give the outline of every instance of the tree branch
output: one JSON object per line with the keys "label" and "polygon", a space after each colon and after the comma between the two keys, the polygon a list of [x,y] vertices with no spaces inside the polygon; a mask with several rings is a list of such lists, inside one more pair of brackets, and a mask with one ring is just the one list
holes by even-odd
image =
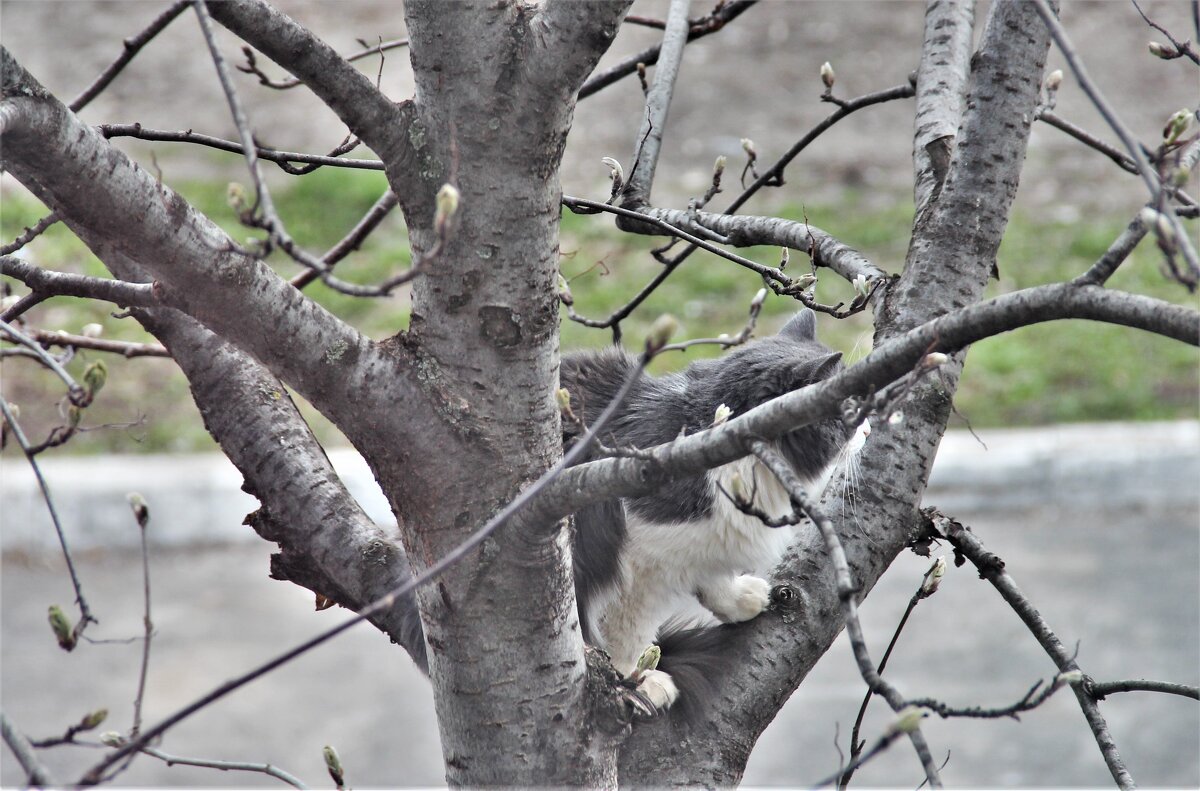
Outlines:
{"label": "tree branch", "polygon": [[[1003,560],[985,549],[982,543],[970,530],[959,523],[932,510],[927,514],[938,533],[945,536],[979,571],[980,577],[989,581],[1009,604],[1053,660],[1061,673],[1079,669],[1073,654],[1069,652],[1004,569]],[[1104,718],[1095,702],[1081,684],[1072,686],[1078,701],[1108,768],[1120,788],[1127,789],[1136,787],[1117,750]]]}
{"label": "tree branch", "polygon": [[1200,701],[1200,688],[1188,685],[1159,681],[1139,679],[1140,680],[1123,680],[1107,682],[1098,682],[1085,680],[1085,689],[1095,700],[1100,701],[1109,695],[1123,692],[1146,691],[1178,695]]}
{"label": "tree branch", "polygon": [[22,282],[35,292],[56,296],[69,296],[108,301],[123,307],[149,307],[159,304],[154,292],[153,283],[132,283],[116,280],[45,270],[17,257],[5,255],[0,257],[0,275],[11,277]]}
{"label": "tree branch", "polygon": [[926,6],[924,42],[916,82],[916,102],[913,158],[915,171],[914,188],[915,214],[922,215],[931,201],[936,200],[946,176],[962,114],[969,77],[975,0],[957,0],[950,2],[931,0]]}
{"label": "tree branch", "polygon": [[0,731],[5,742],[9,747],[25,772],[28,784],[34,787],[58,787],[58,783],[39,760],[33,747],[26,736],[17,729],[4,713],[0,710]]}

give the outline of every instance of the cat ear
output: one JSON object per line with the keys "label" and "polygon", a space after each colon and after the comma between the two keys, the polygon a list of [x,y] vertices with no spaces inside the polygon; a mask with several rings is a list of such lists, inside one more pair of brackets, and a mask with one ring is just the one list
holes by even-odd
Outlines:
{"label": "cat ear", "polygon": [[791,337],[800,340],[813,341],[816,336],[816,325],[815,314],[810,308],[804,308],[787,322],[780,331],[778,335]]}
{"label": "cat ear", "polygon": [[830,354],[816,361],[813,376],[813,381],[821,381],[830,377],[837,373],[838,369],[841,365],[842,353],[839,351]]}

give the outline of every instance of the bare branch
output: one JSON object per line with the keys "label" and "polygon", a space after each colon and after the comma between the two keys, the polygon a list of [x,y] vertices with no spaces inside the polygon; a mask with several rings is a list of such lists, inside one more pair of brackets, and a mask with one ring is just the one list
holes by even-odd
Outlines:
{"label": "bare branch", "polygon": [[1097,701],[1102,700],[1109,695],[1123,692],[1146,691],[1178,695],[1191,698],[1195,700],[1200,700],[1200,688],[1195,686],[1150,680],[1125,680],[1106,682],[1096,682],[1085,678],[1084,689]]}
{"label": "bare branch", "polygon": [[[366,237],[370,235],[398,204],[395,194],[389,189],[380,197],[367,213],[346,236],[326,252],[321,261],[326,267],[331,268],[342,259],[359,248]],[[293,277],[290,283],[297,288],[301,289],[321,276],[315,270],[309,269]]]}
{"label": "bare branch", "polygon": [[190,0],[177,0],[158,16],[140,33],[123,41],[123,52],[96,80],[68,105],[73,112],[78,112],[102,92],[147,43],[155,37],[189,5]]}
{"label": "bare branch", "polygon": [[50,331],[30,328],[27,333],[40,344],[44,346],[60,346],[70,348],[82,348],[122,355],[127,358],[146,357],[170,357],[171,355],[165,347],[156,343],[141,343],[111,340],[71,334],[60,331]]}
{"label": "bare branch", "polygon": [[[246,64],[236,66],[238,70],[258,77],[260,85],[279,90],[286,90],[304,84],[301,80],[294,78],[279,80],[273,80],[259,68],[253,50],[248,47],[243,47],[243,53],[246,59]],[[354,62],[372,55],[378,54],[395,49],[408,46],[409,38],[400,38],[380,42],[349,55],[343,56],[346,62]]]}
{"label": "bare branch", "polygon": [[0,257],[0,275],[9,276],[22,282],[37,293],[56,296],[70,296],[108,301],[123,307],[150,307],[160,304],[150,283],[132,283],[118,280],[45,270],[17,257],[5,255]]}
{"label": "bare branch", "polygon": [[[931,509],[926,514],[939,534],[943,535],[979,570],[980,576],[990,582],[1026,625],[1062,673],[1079,669],[1073,654],[1069,652],[1005,570],[1003,561],[985,549],[981,541],[965,526]],[[1118,752],[1105,720],[1095,702],[1080,685],[1075,685],[1074,691],[1106,763],[1114,779],[1122,789],[1134,788],[1135,784]]]}
{"label": "bare branch", "polygon": [[17,729],[4,713],[0,710],[0,731],[5,742],[9,747],[25,772],[28,784],[34,787],[58,787],[58,783],[38,758],[34,749],[26,736]]}
{"label": "bare branch", "polygon": [[215,769],[223,771],[241,771],[265,774],[274,777],[291,786],[298,789],[305,789],[309,787],[293,775],[279,768],[267,763],[261,763],[241,762],[185,757],[169,754],[153,747],[146,746],[139,751],[165,762],[168,766],[183,765]]}
{"label": "bare branch", "polygon": [[129,499],[139,530],[143,577],[143,626],[142,655],[134,704],[133,720],[130,732],[131,736],[136,736],[141,727],[143,702],[149,665],[151,648],[154,629],[151,617],[151,591],[149,555],[147,540],[147,531],[149,520],[149,509],[140,494],[130,494]]}
{"label": "bare branch", "polygon": [[660,53],[660,60],[654,75],[654,79],[646,96],[645,110],[641,126],[637,134],[637,146],[629,179],[622,196],[622,204],[633,209],[649,203],[662,140],[684,48],[688,38],[688,11],[691,0],[671,0]]}
{"label": "bare branch", "polygon": [[[1162,188],[1156,173],[1146,158],[1140,145],[1091,79],[1056,15],[1044,0],[1033,0],[1034,6],[1085,92],[1109,125],[1118,136],[1137,166],[1138,171],[1150,192],[1152,200],[1157,202]],[[1172,213],[1165,213],[1166,220],[1170,225],[1178,247],[1188,267],[1188,274],[1182,281],[1193,291],[1200,280],[1200,259],[1179,219]]]}
{"label": "bare branch", "polygon": [[0,320],[0,329],[12,342],[21,344],[30,350],[43,365],[54,373],[67,386],[68,396],[72,404],[78,407],[86,406],[91,401],[91,394],[73,378],[57,360],[45,352],[41,345],[37,343],[12,325]]}
{"label": "bare branch", "polygon": [[1079,285],[1103,285],[1112,276],[1145,236],[1148,230],[1139,213],[1110,246],[1097,262],[1073,281]]}
{"label": "bare branch", "polygon": [[936,199],[947,174],[961,118],[969,77],[975,0],[958,0],[954,2],[928,2],[926,6],[924,41],[921,59],[916,78],[916,103],[913,157],[915,170],[914,189],[915,214],[922,214],[930,202]]}
{"label": "bare branch", "polygon": [[1132,4],[1147,24],[1167,37],[1174,48],[1174,52],[1154,53],[1161,59],[1168,60],[1184,56],[1188,58],[1194,63],[1200,66],[1200,56],[1192,46],[1190,40],[1181,42],[1174,38],[1170,31],[1150,19],[1141,8],[1135,0],[1131,0]]}

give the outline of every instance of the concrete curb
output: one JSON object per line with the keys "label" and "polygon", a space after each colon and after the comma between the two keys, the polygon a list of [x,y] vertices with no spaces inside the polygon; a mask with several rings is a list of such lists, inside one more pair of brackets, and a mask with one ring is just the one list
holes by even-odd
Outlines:
{"label": "concrete curb", "polygon": [[[967,431],[951,430],[942,441],[925,500],[948,511],[1022,510],[1047,505],[1086,505],[1103,508],[1176,505],[1200,507],[1200,420],[1182,422],[1077,424],[1029,429],[983,429],[978,440]],[[125,497],[130,492],[140,492],[151,506],[155,544],[175,546],[255,540],[254,533],[241,525],[245,515],[257,508],[257,501],[240,490],[241,476],[222,455],[116,456],[41,459],[40,464],[72,546],[78,550],[135,546],[140,540]],[[24,460],[10,453],[0,460],[0,549],[39,551],[56,548],[58,542],[35,479]],[[351,450],[333,450],[329,455],[336,469],[373,520],[392,521],[389,507],[361,456]]]}

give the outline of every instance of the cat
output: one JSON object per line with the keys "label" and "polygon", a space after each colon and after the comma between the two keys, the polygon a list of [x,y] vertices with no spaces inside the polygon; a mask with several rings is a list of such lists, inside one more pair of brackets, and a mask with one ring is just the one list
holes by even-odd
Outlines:
{"label": "cat", "polygon": [[[672,617],[688,606],[699,607],[726,625],[746,621],[760,614],[770,603],[770,585],[761,575],[776,565],[795,534],[790,527],[772,528],[739,510],[730,500],[735,473],[758,507],[775,518],[791,512],[790,499],[771,473],[750,456],[698,476],[675,480],[649,496],[598,502],[575,513],[572,549],[576,594],[584,640],[607,652],[615,666],[656,710],[668,709],[683,722],[695,722],[722,666],[724,629],[722,625],[690,626]],[[658,377],[643,375],[598,439],[608,448],[646,448],[709,428],[723,405],[733,418],[771,399],[834,375],[842,368],[841,356],[816,340],[815,314],[805,307],[775,335],[749,342],[715,359],[695,362],[682,372]],[[638,362],[624,351],[612,349],[567,353],[561,361],[560,382],[570,395],[571,415],[563,419],[564,449],[570,447],[605,408]],[[869,422],[851,428],[836,419],[812,423],[774,441],[814,496],[819,495],[839,458],[856,453],[869,433]],[[409,591],[397,602],[402,612],[401,639],[420,669],[428,674],[427,649],[414,593]],[[657,644],[662,652],[658,669],[633,672],[644,649]],[[601,458],[604,452],[593,449],[589,458]]]}
{"label": "cat", "polygon": [[[770,603],[770,585],[763,577],[780,559],[795,533],[790,527],[772,528],[740,510],[731,500],[735,474],[758,508],[775,518],[791,513],[790,498],[771,473],[751,456],[697,476],[675,480],[648,496],[596,503],[574,514],[573,564],[580,619],[585,641],[606,651],[618,672],[626,676],[656,709],[667,709],[680,697],[684,720],[693,716],[719,668],[723,632],[718,626],[685,628],[670,616],[697,602],[721,624],[750,621]],[[815,314],[805,307],[776,334],[736,348],[715,359],[695,362],[680,373],[656,377],[643,375],[598,438],[608,448],[648,448],[710,427],[722,405],[733,418],[774,398],[831,376],[842,369],[841,354],[817,342]],[[616,348],[563,355],[559,380],[570,395],[571,412],[564,417],[564,445],[569,447],[601,413],[637,364],[636,358]],[[869,431],[869,423],[847,427],[839,418],[816,422],[781,437],[775,443],[814,496],[819,495],[841,454],[857,452]],[[658,669],[635,671],[640,655],[654,643],[662,652]]]}

